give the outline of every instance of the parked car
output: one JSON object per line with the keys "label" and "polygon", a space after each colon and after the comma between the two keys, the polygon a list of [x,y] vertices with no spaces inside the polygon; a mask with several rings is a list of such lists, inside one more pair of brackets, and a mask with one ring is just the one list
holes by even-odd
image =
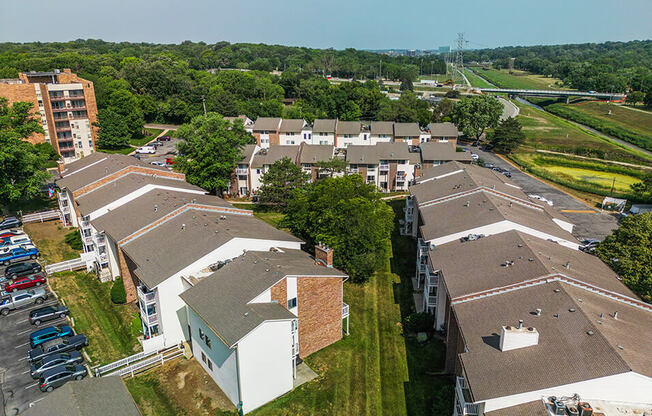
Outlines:
{"label": "parked car", "polygon": [[31,348],[35,348],[39,345],[45,342],[56,339],[68,336],[74,335],[72,328],[67,325],[62,326],[52,326],[48,327],[35,331],[30,334],[30,344]]}
{"label": "parked car", "polygon": [[34,304],[41,304],[48,298],[48,294],[43,287],[15,292],[11,294],[0,297],[0,313],[4,316],[8,315],[10,311]]}
{"label": "parked car", "polygon": [[43,372],[40,378],[40,389],[44,392],[50,392],[59,387],[72,380],[80,380],[87,376],[87,370],[85,366],[78,364],[61,366]]}
{"label": "parked car", "polygon": [[156,141],[148,143],[149,146],[153,146],[157,148],[158,147],[163,145],[163,143],[159,141]]}
{"label": "parked car", "polygon": [[156,152],[156,148],[153,146],[141,146],[143,147],[139,147],[136,151],[137,154],[155,154]]}
{"label": "parked car", "polygon": [[159,141],[170,141],[171,139],[172,138],[168,135],[164,135],[166,136],[161,136],[156,139]]}
{"label": "parked car", "polygon": [[547,203],[549,206],[553,206],[553,202],[539,195],[533,194],[531,194],[527,196],[529,197],[536,200]]}
{"label": "parked car", "polygon": [[158,161],[154,161],[149,163],[152,165],[157,166],[165,166],[167,165],[163,162]]}
{"label": "parked car", "polygon": [[5,270],[5,277],[8,279],[14,279],[18,277],[21,277],[40,272],[42,271],[42,267],[39,263],[35,262],[20,262],[22,263],[17,263],[7,266]]}
{"label": "parked car", "polygon": [[30,275],[23,277],[16,278],[7,282],[4,288],[5,292],[13,292],[30,288],[35,286],[37,287],[41,285],[46,283],[46,278],[44,273],[35,273],[37,274]]}
{"label": "parked car", "polygon": [[0,253],[0,263],[7,265],[14,262],[23,260],[28,259],[36,259],[40,254],[38,250],[35,246],[27,246],[23,247],[15,248],[3,253]]}
{"label": "parked car", "polygon": [[478,155],[474,153],[473,154],[472,152],[471,157],[473,160],[477,160],[479,159],[479,155]]}
{"label": "parked car", "polygon": [[57,305],[53,306],[48,306],[31,311],[29,317],[29,322],[35,326],[39,326],[43,322],[45,322],[61,318],[63,318],[69,314],[68,308],[62,305]]}
{"label": "parked car", "polygon": [[1,241],[0,245],[4,245],[3,246],[12,244],[27,243],[31,242],[30,237],[23,233],[10,233],[12,234],[7,233],[7,235],[1,238],[0,241]]}
{"label": "parked car", "polygon": [[8,229],[17,228],[22,226],[22,221],[13,216],[9,216],[0,221],[0,230],[4,230]]}
{"label": "parked car", "polygon": [[33,349],[28,352],[28,359],[31,364],[53,354],[55,354],[77,350],[78,351],[82,349],[83,347],[88,346],[88,339],[83,334],[79,334],[73,336],[55,339],[55,340],[48,341]]}
{"label": "parked car", "polygon": [[588,253],[593,253],[601,241],[597,239],[586,239],[581,241],[582,245],[578,248],[582,251]]}
{"label": "parked car", "polygon": [[23,231],[17,230],[2,230],[4,231],[0,231],[0,239],[4,240],[5,238],[10,237],[18,236],[22,236],[26,235]]}
{"label": "parked car", "polygon": [[2,245],[0,243],[0,254],[8,253],[10,251],[16,248],[22,248],[26,249],[37,248],[31,243],[32,242],[28,240],[26,241],[13,244],[9,243]]}
{"label": "parked car", "polygon": [[167,157],[165,161],[166,165],[172,165],[176,162],[174,162],[174,158],[170,157]]}
{"label": "parked car", "polygon": [[70,352],[51,355],[30,365],[30,373],[32,378],[36,379],[40,378],[41,374],[46,371],[62,365],[78,364],[82,364],[84,361],[82,354],[77,351],[70,351]]}

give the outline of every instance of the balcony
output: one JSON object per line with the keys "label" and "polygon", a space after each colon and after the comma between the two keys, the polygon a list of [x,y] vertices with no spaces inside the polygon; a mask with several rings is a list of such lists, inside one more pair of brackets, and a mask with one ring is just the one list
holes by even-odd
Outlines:
{"label": "balcony", "polygon": [[467,384],[465,379],[462,377],[457,377],[456,386],[456,415],[460,416],[467,415],[479,415],[479,405],[471,403],[471,398],[470,391]]}
{"label": "balcony", "polygon": [[148,326],[150,326],[158,323],[158,316],[156,312],[155,312],[148,315],[144,314],[143,318],[146,322]]}
{"label": "balcony", "polygon": [[148,291],[143,285],[139,286],[137,291],[139,299],[143,301],[144,304],[150,304],[156,302],[156,291]]}
{"label": "balcony", "polygon": [[[378,168],[381,175],[385,175],[388,173],[389,169],[389,164],[385,163],[386,164],[381,163]],[[384,172],[386,173],[383,173]]]}
{"label": "balcony", "polygon": [[348,169],[349,173],[355,174],[359,173],[359,169],[357,168],[350,168]]}
{"label": "balcony", "polygon": [[342,318],[345,318],[349,316],[349,305],[345,303],[343,303],[342,306]]}
{"label": "balcony", "polygon": [[247,168],[236,168],[236,175],[248,175],[249,171],[249,169]]}

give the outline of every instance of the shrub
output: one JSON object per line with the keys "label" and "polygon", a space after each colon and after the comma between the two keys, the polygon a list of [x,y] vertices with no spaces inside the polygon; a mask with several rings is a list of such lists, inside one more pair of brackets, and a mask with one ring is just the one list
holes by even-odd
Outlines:
{"label": "shrub", "polygon": [[74,229],[73,230],[69,232],[65,235],[64,240],[72,249],[77,250],[82,250],[83,248],[82,239],[81,241],[81,236],[78,230]]}
{"label": "shrub", "polygon": [[427,332],[432,330],[434,325],[434,316],[428,313],[423,312],[421,313],[413,313],[409,315],[405,318],[404,329],[409,332]]}
{"label": "shrub", "polygon": [[126,293],[122,279],[122,278],[118,277],[114,282],[110,292],[111,299],[113,303],[118,304],[126,304]]}
{"label": "shrub", "polygon": [[440,416],[449,415],[453,413],[454,403],[454,387],[450,384],[441,387],[435,394],[431,414],[434,416]]}
{"label": "shrub", "polygon": [[450,90],[445,93],[445,97],[450,98],[459,98],[460,96],[460,92],[457,90]]}

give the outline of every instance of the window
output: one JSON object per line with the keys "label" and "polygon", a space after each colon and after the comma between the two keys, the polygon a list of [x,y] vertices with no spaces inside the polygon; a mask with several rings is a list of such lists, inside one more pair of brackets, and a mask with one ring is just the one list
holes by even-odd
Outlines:
{"label": "window", "polygon": [[207,360],[207,358],[204,352],[202,352],[201,355],[202,360],[205,364]]}
{"label": "window", "polygon": [[288,309],[291,309],[297,307],[297,299],[295,296],[294,298],[290,299],[287,301]]}
{"label": "window", "polygon": [[209,358],[207,361],[208,368],[212,371],[213,370],[213,366],[211,361]]}
{"label": "window", "polygon": [[203,340],[205,335],[202,329],[200,328],[197,330],[199,331],[199,335],[200,339],[202,339]]}
{"label": "window", "polygon": [[206,345],[210,350],[211,347],[211,339],[209,337],[205,336],[204,340]]}

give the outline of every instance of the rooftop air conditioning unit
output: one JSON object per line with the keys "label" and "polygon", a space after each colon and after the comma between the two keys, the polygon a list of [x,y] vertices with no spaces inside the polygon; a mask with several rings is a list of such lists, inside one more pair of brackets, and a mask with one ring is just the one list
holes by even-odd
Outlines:
{"label": "rooftop air conditioning unit", "polygon": [[578,405],[579,416],[592,416],[593,414],[593,410],[591,406],[590,406],[588,402],[579,402]]}
{"label": "rooftop air conditioning unit", "polygon": [[566,408],[567,415],[570,416],[579,416],[579,412],[577,406],[573,405],[568,405]]}
{"label": "rooftop air conditioning unit", "polygon": [[553,407],[553,411],[555,415],[566,415],[566,407],[563,401],[559,400],[558,400],[554,402]]}

